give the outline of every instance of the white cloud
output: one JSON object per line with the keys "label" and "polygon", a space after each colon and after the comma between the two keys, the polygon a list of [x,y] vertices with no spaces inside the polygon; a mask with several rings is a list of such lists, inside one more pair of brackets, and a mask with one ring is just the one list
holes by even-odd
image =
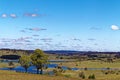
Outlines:
{"label": "white cloud", "polygon": [[13,18],[16,18],[17,17],[16,14],[11,14],[9,15]]}
{"label": "white cloud", "polygon": [[120,28],[118,26],[114,25],[112,25],[111,28],[113,30],[119,30]]}
{"label": "white cloud", "polygon": [[34,13],[25,13],[24,16],[31,17],[39,17],[40,14]]}
{"label": "white cloud", "polygon": [[1,14],[3,15],[0,17],[5,18],[7,17],[7,14]]}
{"label": "white cloud", "polygon": [[48,30],[43,28],[33,27],[35,28],[25,28],[32,31],[37,31]]}
{"label": "white cloud", "polygon": [[37,17],[39,15],[37,14],[31,14],[32,17]]}

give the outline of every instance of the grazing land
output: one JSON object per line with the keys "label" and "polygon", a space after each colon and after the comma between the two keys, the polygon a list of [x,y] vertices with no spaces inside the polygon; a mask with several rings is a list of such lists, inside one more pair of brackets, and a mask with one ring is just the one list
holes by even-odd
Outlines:
{"label": "grazing land", "polygon": [[[46,74],[42,75],[38,74],[24,73],[12,71],[8,70],[9,71],[0,70],[0,77],[4,80],[10,80],[8,79],[15,80],[34,80],[32,79],[39,80],[72,80],[90,80],[92,79],[89,79],[89,76],[93,75],[96,77],[93,80],[119,80],[120,78],[120,61],[119,54],[117,53],[110,54],[108,53],[94,53],[94,51],[91,55],[91,51],[89,55],[88,53],[86,54],[74,53],[70,54],[66,53],[62,54],[52,53],[46,53],[47,56],[48,54],[48,60],[52,62],[49,62],[49,64],[57,64],[59,68],[47,68],[43,70],[46,71],[55,71],[56,74],[54,75],[50,75]],[[13,51],[15,55],[27,55],[29,56],[33,53],[29,51],[19,50],[21,51],[13,50],[1,50],[1,56],[3,55],[2,53],[3,51],[4,55],[12,55]],[[0,68],[4,68],[8,67],[9,69],[9,62],[2,62],[3,59],[1,57]],[[15,67],[20,66],[20,64],[16,62],[13,62],[14,66]],[[68,68],[69,69],[65,70],[61,69],[61,66],[64,66]],[[78,70],[72,70],[72,68],[78,68]],[[81,73],[83,75],[84,73],[84,77],[81,77]],[[105,67],[105,70],[101,70],[104,69]]]}
{"label": "grazing land", "polygon": [[68,78],[61,76],[52,76],[42,75],[32,74],[22,73],[18,73],[11,71],[2,71],[1,69],[0,74],[0,78],[3,80],[79,80],[75,78]]}

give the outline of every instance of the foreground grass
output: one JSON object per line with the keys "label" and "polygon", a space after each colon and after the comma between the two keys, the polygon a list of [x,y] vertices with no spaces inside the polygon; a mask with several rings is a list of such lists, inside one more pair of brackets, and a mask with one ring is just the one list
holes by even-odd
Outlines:
{"label": "foreground grass", "polygon": [[12,71],[6,71],[0,70],[0,78],[3,80],[89,80],[88,77],[89,75],[94,74],[95,74],[96,79],[94,80],[119,80],[120,78],[120,74],[115,75],[117,74],[106,74],[108,75],[103,74],[100,70],[95,70],[91,71],[87,70],[88,71],[83,71],[85,74],[85,79],[80,79],[78,76],[79,72],[82,72],[80,71],[67,71],[63,74],[66,75],[70,75],[72,76],[67,78],[63,76],[50,76],[46,75],[32,74],[23,73],[19,73]]}
{"label": "foreground grass", "polygon": [[105,74],[100,70],[86,70],[88,71],[83,70],[83,71],[67,71],[63,74],[66,75],[70,75],[70,76],[75,78],[75,77],[79,79],[81,78],[79,77],[79,73],[81,72],[84,72],[85,76],[85,79],[81,79],[82,80],[90,80],[88,79],[89,75],[90,75],[94,74],[95,76],[95,80],[120,80],[120,72],[119,74],[113,73],[115,74]]}
{"label": "foreground grass", "polygon": [[11,71],[6,71],[0,70],[0,78],[3,80],[79,80],[75,78],[68,78],[61,76],[51,76],[43,75],[31,74],[23,73],[19,73]]}

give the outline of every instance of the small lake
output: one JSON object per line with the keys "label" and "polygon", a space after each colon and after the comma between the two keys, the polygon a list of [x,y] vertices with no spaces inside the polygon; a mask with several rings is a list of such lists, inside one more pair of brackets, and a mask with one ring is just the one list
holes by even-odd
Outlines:
{"label": "small lake", "polygon": [[[108,70],[108,68],[69,68],[65,66],[62,66],[61,69],[66,70],[74,70],[72,71],[81,70]],[[25,71],[24,67],[20,66],[18,66],[16,67],[11,69],[9,68],[0,68],[0,70],[12,70],[18,72],[25,72]],[[37,71],[35,66],[30,66],[28,69],[28,73],[36,73],[36,71]],[[55,68],[59,65],[57,64],[49,64],[48,63],[47,68]]]}
{"label": "small lake", "polygon": [[[11,68],[0,68],[0,70],[10,70],[18,72],[25,72],[25,71],[24,67],[20,66],[18,66],[14,68],[9,69]],[[28,73],[31,73],[36,74],[37,72],[37,70],[35,66],[31,66],[27,69]],[[55,64],[48,64],[47,67],[50,68],[55,68],[59,65]],[[53,73],[51,72],[50,70],[49,74]],[[44,70],[43,74],[46,73]],[[39,72],[40,72],[40,71],[39,70]]]}
{"label": "small lake", "polygon": [[[72,67],[74,68],[69,68],[66,66],[61,66],[61,69],[66,70],[74,70],[72,71],[81,70],[108,70],[109,69],[110,70],[114,68],[112,68],[108,69],[110,68],[78,68]],[[22,66],[18,66],[16,67],[11,69],[9,68],[0,68],[0,70],[12,70],[18,72],[25,72],[25,70]],[[30,66],[28,69],[28,73],[35,73],[36,75],[37,71],[35,66]],[[44,65],[48,68],[57,68],[58,64],[54,63],[56,64],[52,63],[50,64]],[[3,60],[0,62],[6,63],[10,62],[10,61],[18,63],[19,60]],[[49,60],[49,62],[65,62],[67,61],[61,60]],[[51,70],[50,74],[53,73]],[[45,71],[44,73],[46,73]]]}

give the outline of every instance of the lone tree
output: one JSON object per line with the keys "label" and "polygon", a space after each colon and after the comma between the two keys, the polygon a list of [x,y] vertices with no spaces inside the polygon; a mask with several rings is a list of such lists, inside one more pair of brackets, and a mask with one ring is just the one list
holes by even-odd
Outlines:
{"label": "lone tree", "polygon": [[39,68],[41,70],[40,73],[41,74],[43,74],[43,70],[44,64],[47,64],[48,60],[48,56],[46,55],[45,54],[42,50],[38,49],[37,48],[31,56],[31,61],[34,66],[36,66],[37,70],[37,74],[39,74]]}
{"label": "lone tree", "polygon": [[26,55],[24,55],[19,59],[19,63],[20,63],[23,68],[24,66],[26,73],[27,71],[27,69],[30,65],[30,57]]}

